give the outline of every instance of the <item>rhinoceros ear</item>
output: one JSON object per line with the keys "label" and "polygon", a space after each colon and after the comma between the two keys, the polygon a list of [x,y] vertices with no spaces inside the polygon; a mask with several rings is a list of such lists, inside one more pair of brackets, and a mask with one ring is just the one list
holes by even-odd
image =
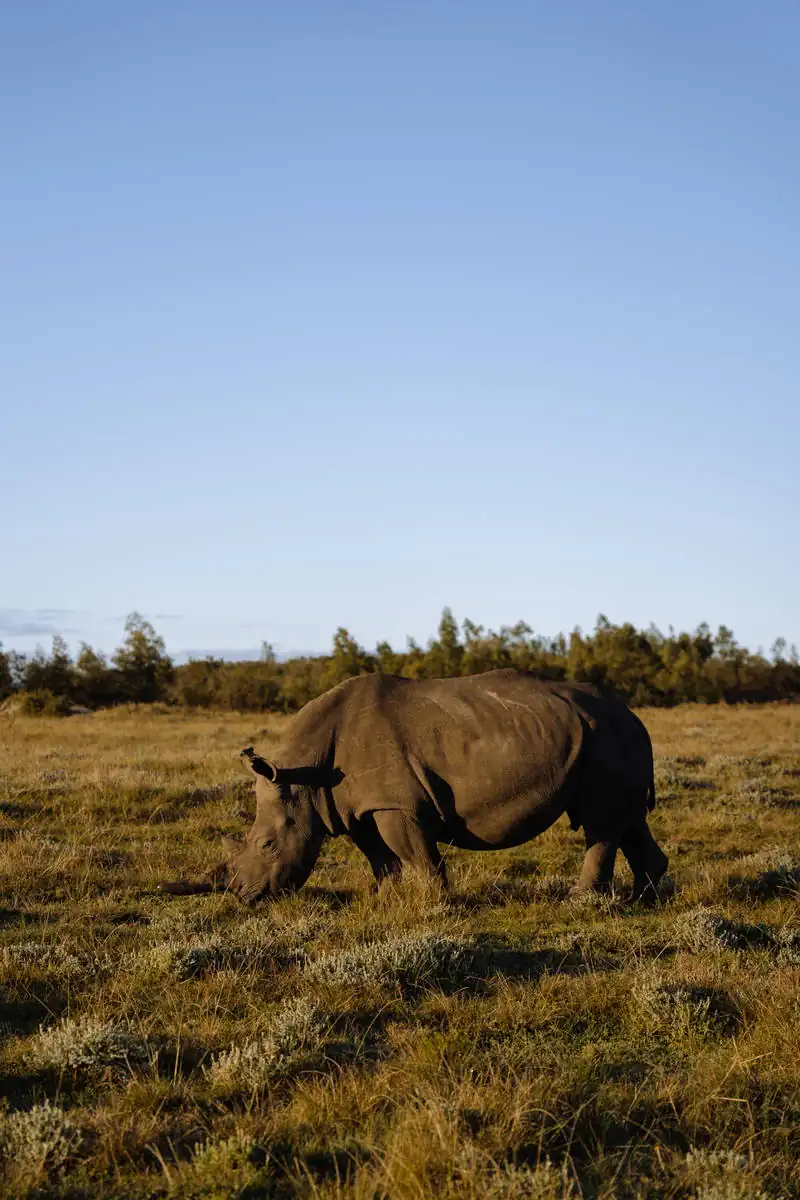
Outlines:
{"label": "rhinoceros ear", "polygon": [[247,768],[255,774],[260,775],[269,781],[274,783],[277,779],[279,770],[275,764],[257,755],[252,746],[242,750],[240,756],[243,760]]}

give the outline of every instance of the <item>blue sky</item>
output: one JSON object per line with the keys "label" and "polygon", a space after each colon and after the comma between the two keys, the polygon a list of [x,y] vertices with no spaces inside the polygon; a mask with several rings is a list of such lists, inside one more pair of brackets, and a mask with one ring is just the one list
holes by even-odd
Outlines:
{"label": "blue sky", "polygon": [[443,606],[490,626],[525,618],[540,633],[592,626],[598,612],[642,625],[728,624],[750,646],[800,638],[797,472],[800,284],[800,8],[726,0],[521,2],[145,0],[136,5],[41,0],[0,7],[0,446],[0,639],[27,650],[53,630],[112,649],[132,608],[150,615],[172,649],[259,646],[324,649],[341,623],[366,644],[433,633]]}

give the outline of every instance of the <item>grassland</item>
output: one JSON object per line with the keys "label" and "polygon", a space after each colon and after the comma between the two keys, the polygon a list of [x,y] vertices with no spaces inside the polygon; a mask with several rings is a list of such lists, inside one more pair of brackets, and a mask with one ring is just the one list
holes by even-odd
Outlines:
{"label": "grassland", "polygon": [[378,1198],[696,1197],[700,1200],[800,1197],[800,921],[800,707],[738,709],[689,707],[642,713],[655,741],[660,802],[650,824],[670,855],[675,895],[656,912],[636,911],[608,899],[577,904],[566,897],[583,849],[565,820],[527,848],[496,854],[450,854],[450,896],[406,883],[372,896],[367,865],[342,839],[328,844],[309,885],[298,895],[250,912],[224,894],[169,899],[154,893],[156,880],[206,871],[219,856],[219,834],[241,832],[252,814],[252,788],[236,759],[243,744],[267,750],[280,738],[280,718],[115,710],[63,720],[0,717],[0,1141],[4,1195]]}

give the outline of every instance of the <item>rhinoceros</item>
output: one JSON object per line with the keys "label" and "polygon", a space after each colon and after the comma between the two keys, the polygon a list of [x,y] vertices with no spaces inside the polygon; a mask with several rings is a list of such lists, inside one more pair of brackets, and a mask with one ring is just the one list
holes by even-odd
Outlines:
{"label": "rhinoceros", "polygon": [[[502,669],[475,676],[420,681],[384,675],[365,675],[347,680],[304,706],[292,720],[274,760],[265,759],[250,746],[241,752],[244,764],[255,776],[256,816],[244,843],[225,838],[231,857],[216,875],[246,903],[294,890],[306,882],[327,837],[347,836],[365,854],[377,882],[407,869],[446,880],[441,845],[481,851],[515,847],[532,840],[566,813],[574,830],[583,827],[587,848],[576,890],[609,890],[619,848],[635,875],[630,900],[653,903],[668,861],[647,827],[647,815],[655,803],[652,745],[644,725],[628,707],[586,685],[542,681],[521,671]],[[215,884],[163,883],[165,892],[209,891]]]}

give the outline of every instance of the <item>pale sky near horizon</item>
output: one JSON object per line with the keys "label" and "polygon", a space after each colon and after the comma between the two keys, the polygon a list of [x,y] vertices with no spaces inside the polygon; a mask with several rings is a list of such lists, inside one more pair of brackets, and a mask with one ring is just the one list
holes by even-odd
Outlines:
{"label": "pale sky near horizon", "polygon": [[58,631],[109,650],[121,640],[124,615],[135,608],[152,618],[171,650],[252,647],[323,650],[340,624],[367,645],[433,634],[443,606],[491,627],[525,618],[540,633],[592,627],[598,613],[644,626],[730,625],[743,644],[768,647],[777,635],[800,643],[797,456],[800,431],[800,6],[727,0],[512,2],[149,0],[123,6],[88,0],[0,5],[0,640],[24,651]]}

